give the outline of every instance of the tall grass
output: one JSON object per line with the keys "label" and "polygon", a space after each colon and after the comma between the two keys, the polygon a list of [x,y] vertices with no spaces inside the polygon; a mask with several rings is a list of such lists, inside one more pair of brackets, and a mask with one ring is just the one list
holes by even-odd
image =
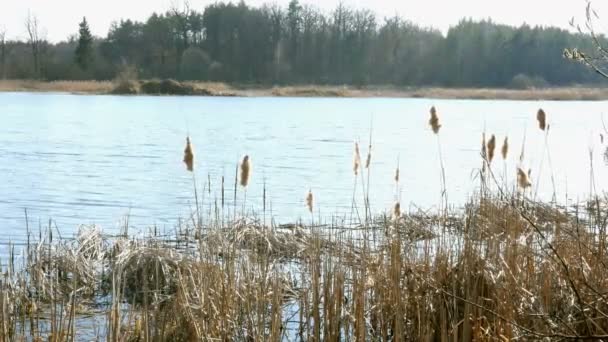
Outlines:
{"label": "tall grass", "polygon": [[[427,341],[608,339],[608,261],[606,250],[606,225],[608,221],[608,198],[597,195],[575,206],[564,207],[534,201],[496,179],[490,166],[496,144],[494,135],[488,143],[483,139],[482,155],[487,174],[479,192],[461,209],[441,208],[438,212],[404,211],[397,196],[392,212],[370,214],[367,190],[363,202],[370,217],[344,222],[335,218],[326,223],[312,220],[314,199],[311,189],[301,201],[311,214],[310,224],[276,225],[236,211],[237,204],[235,191],[235,211],[204,216],[198,213],[200,219],[183,221],[174,231],[152,230],[140,236],[109,236],[96,227],[81,227],[73,239],[56,239],[50,224],[28,242],[21,257],[13,249],[3,264],[0,282],[0,341],[210,341],[217,340],[260,341],[297,340],[318,341]],[[245,157],[235,171],[235,185],[245,188],[253,176],[249,157]],[[516,178],[504,181],[525,190],[531,186],[529,174],[519,167]],[[364,169],[356,147],[353,165],[355,186]],[[399,166],[394,176],[398,192]],[[222,204],[225,184],[221,178]]]}

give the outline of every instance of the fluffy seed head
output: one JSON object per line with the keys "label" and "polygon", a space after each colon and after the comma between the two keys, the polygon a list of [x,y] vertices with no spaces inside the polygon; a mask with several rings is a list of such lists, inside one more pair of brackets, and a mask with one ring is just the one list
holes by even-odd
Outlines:
{"label": "fluffy seed head", "polygon": [[360,154],[359,145],[356,141],[355,143],[355,148],[353,162],[353,171],[355,176],[359,175],[358,174],[361,163],[361,159]]}
{"label": "fluffy seed head", "polygon": [[482,133],[482,138],[481,151],[482,159],[484,159],[484,161],[487,157],[487,151],[486,138],[485,133],[486,132]]}
{"label": "fluffy seed head", "polygon": [[250,175],[251,169],[251,164],[250,159],[248,155],[245,155],[241,163],[240,168],[240,185],[243,187],[247,187],[249,182]]}
{"label": "fluffy seed head", "polygon": [[441,123],[440,125],[439,120],[436,109],[433,105],[430,110],[431,117],[429,121],[429,125],[430,125],[432,129],[435,134],[438,134],[440,127],[441,129]]}
{"label": "fluffy seed head", "polygon": [[506,161],[508,154],[509,146],[508,141],[508,137],[505,137],[502,147],[501,152],[504,161],[505,159]]}
{"label": "fluffy seed head", "polygon": [[524,172],[521,168],[518,168],[517,172],[517,176],[518,186],[523,190],[531,186],[530,178],[529,178],[531,171],[529,169],[528,173]]}
{"label": "fluffy seed head", "polygon": [[187,137],[186,140],[186,146],[184,152],[184,156],[183,161],[186,165],[188,171],[193,172],[193,167],[194,167],[193,163],[194,157],[191,143],[189,137]]}
{"label": "fluffy seed head", "polygon": [[543,109],[539,109],[537,113],[537,118],[538,124],[540,129],[544,131],[547,127],[546,122],[546,114]]}
{"label": "fluffy seed head", "polygon": [[401,216],[401,212],[400,203],[398,202],[396,202],[393,209],[393,217],[396,218],[402,217]]}
{"label": "fluffy seed head", "polygon": [[306,197],[306,204],[309,211],[311,214],[313,211],[313,201],[314,199],[313,194],[311,190],[310,189]]}
{"label": "fluffy seed head", "polygon": [[496,140],[495,135],[492,135],[490,139],[487,144],[488,155],[488,159],[490,163],[491,163],[494,157],[496,145]]}
{"label": "fluffy seed head", "polygon": [[373,146],[369,145],[368,152],[366,159],[365,169],[369,169],[371,162],[371,151],[372,147]]}

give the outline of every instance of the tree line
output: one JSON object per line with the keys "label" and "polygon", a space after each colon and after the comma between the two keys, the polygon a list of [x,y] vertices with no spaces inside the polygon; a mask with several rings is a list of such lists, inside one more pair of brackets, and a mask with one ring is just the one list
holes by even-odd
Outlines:
{"label": "tree line", "polygon": [[592,71],[563,57],[564,49],[594,50],[594,44],[588,35],[552,27],[510,26],[495,23],[490,20],[475,21],[465,18],[449,29],[445,36],[439,31],[419,26],[401,17],[379,19],[369,10],[353,9],[341,4],[328,14],[312,6],[292,0],[286,8],[277,5],[249,6],[245,2],[233,3],[217,2],[199,10],[190,7],[174,8],[164,13],[154,13],[144,22],[125,20],[113,23],[105,38],[92,37],[86,18],[78,25],[78,33],[59,43],[48,43],[37,18],[30,15],[25,23],[27,38],[21,41],[7,41],[5,32],[0,32],[0,77],[12,79],[76,80],[87,79],[104,80],[115,79],[126,67],[137,71],[140,78],[172,78],[180,80],[199,80],[251,84],[350,84],[354,85],[385,84],[404,86],[494,87],[588,84],[601,81]]}

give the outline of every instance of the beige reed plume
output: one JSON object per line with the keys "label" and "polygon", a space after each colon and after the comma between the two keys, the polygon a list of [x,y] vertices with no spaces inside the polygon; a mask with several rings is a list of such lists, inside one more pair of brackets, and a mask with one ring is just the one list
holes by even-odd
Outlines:
{"label": "beige reed plume", "polygon": [[432,129],[435,134],[439,134],[438,133],[441,127],[441,125],[439,122],[439,120],[436,109],[433,105],[430,110],[431,117],[429,121],[429,125],[430,125]]}
{"label": "beige reed plume", "polygon": [[508,155],[509,148],[508,137],[505,137],[502,147],[501,152],[503,160],[506,160]]}
{"label": "beige reed plume", "polygon": [[241,163],[240,168],[240,185],[247,188],[249,181],[251,169],[251,164],[250,159],[248,155],[245,155]]}
{"label": "beige reed plume", "polygon": [[193,163],[194,157],[191,143],[189,137],[187,137],[186,140],[186,146],[184,152],[184,156],[183,161],[186,165],[188,171],[193,172],[194,167]]}
{"label": "beige reed plume", "polygon": [[358,174],[361,162],[361,160],[359,146],[358,142],[355,142],[355,147],[353,163],[353,171],[355,176],[359,175]]}
{"label": "beige reed plume", "polygon": [[546,114],[543,109],[539,109],[537,113],[537,118],[538,124],[540,129],[544,131],[547,127],[546,122]]}
{"label": "beige reed plume", "polygon": [[397,218],[401,217],[401,212],[400,203],[398,202],[396,202],[393,209],[393,217],[397,219]]}
{"label": "beige reed plume", "polygon": [[494,134],[493,133],[490,139],[487,144],[487,148],[488,156],[489,163],[491,163],[494,157],[496,145],[496,138]]}
{"label": "beige reed plume", "polygon": [[528,173],[524,172],[521,168],[518,168],[517,173],[517,177],[518,185],[521,189],[525,190],[527,188],[531,186],[530,177],[531,170],[528,171]]}
{"label": "beige reed plume", "polygon": [[313,203],[314,199],[313,194],[311,190],[310,189],[306,197],[306,204],[309,211],[311,214],[313,211]]}

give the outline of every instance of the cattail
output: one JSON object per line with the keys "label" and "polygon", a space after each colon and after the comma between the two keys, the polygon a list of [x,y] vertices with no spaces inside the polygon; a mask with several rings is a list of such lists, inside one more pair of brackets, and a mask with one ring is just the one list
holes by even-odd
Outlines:
{"label": "cattail", "polygon": [[250,159],[248,155],[245,155],[241,163],[240,168],[240,185],[244,187],[247,187],[249,182],[250,172],[251,170]]}
{"label": "cattail", "polygon": [[393,214],[394,218],[399,218],[401,215],[400,203],[398,202],[396,202],[393,209]]}
{"label": "cattail", "polygon": [[491,163],[494,157],[496,145],[496,139],[494,134],[493,134],[487,144],[488,155],[488,159],[490,163]]}
{"label": "cattail", "polygon": [[546,123],[546,114],[543,109],[539,109],[537,113],[537,119],[539,126],[540,129],[544,131],[547,128]]}
{"label": "cattail", "polygon": [[600,141],[602,145],[604,142],[604,135],[600,133]]}
{"label": "cattail", "polygon": [[373,146],[369,145],[368,152],[366,160],[365,168],[368,169],[369,169],[371,162],[371,151],[372,147]]}
{"label": "cattail", "polygon": [[508,137],[505,137],[502,147],[501,152],[504,161],[505,159],[506,161],[508,154],[509,146],[508,141]]}
{"label": "cattail", "polygon": [[353,171],[355,176],[359,175],[358,174],[359,169],[361,161],[360,154],[359,145],[356,141],[355,143],[355,147],[353,165]]}
{"label": "cattail", "polygon": [[441,129],[441,124],[439,123],[439,119],[437,115],[436,109],[433,105],[430,110],[431,117],[429,121],[429,125],[430,125],[432,129],[435,134],[438,134],[440,127]]}
{"label": "cattail", "polygon": [[191,144],[190,139],[191,138],[187,137],[186,142],[186,146],[184,152],[184,156],[183,161],[186,165],[188,171],[193,172],[194,165],[193,164],[194,157]]}
{"label": "cattail", "polygon": [[518,185],[521,189],[525,190],[527,188],[531,186],[530,177],[531,170],[528,171],[528,173],[524,172],[521,168],[518,168],[517,173],[517,177]]}
{"label": "cattail", "polygon": [[482,137],[481,152],[482,158],[485,160],[487,157],[487,151],[486,138],[485,133],[486,132],[482,133]]}
{"label": "cattail", "polygon": [[313,194],[311,190],[310,189],[306,197],[306,204],[309,211],[311,214],[313,211],[313,201],[314,199]]}
{"label": "cattail", "polygon": [[396,183],[398,183],[400,178],[400,172],[399,167],[397,167],[395,172],[395,176],[394,179]]}

